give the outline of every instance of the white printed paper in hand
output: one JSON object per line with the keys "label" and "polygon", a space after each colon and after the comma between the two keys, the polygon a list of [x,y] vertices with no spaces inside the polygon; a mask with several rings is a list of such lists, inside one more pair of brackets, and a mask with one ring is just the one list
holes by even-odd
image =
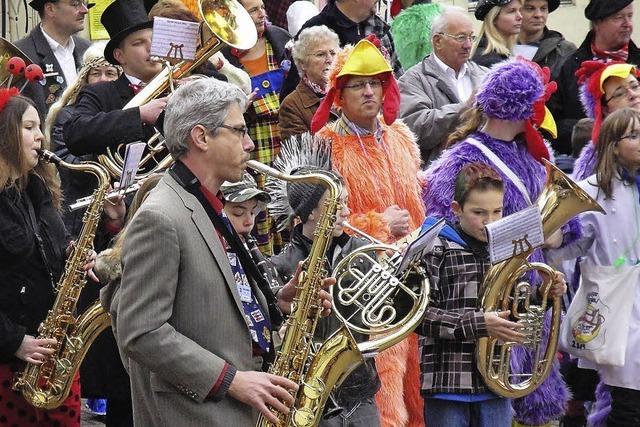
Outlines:
{"label": "white printed paper in hand", "polygon": [[412,242],[408,246],[403,256],[402,260],[398,266],[395,275],[397,276],[401,275],[404,271],[407,268],[415,261],[423,257],[427,252],[431,250],[436,238],[445,224],[445,219],[440,219],[428,229],[422,233]]}
{"label": "white printed paper in hand", "polygon": [[153,25],[152,45],[150,55],[170,59],[174,59],[191,61],[195,60],[199,31],[199,24],[196,22],[192,22],[160,17],[155,17]]}
{"label": "white printed paper in hand", "polygon": [[120,184],[120,189],[125,189],[134,183],[140,161],[142,157],[146,143],[140,142],[135,143],[131,143],[126,146],[124,164]]}
{"label": "white printed paper in hand", "polygon": [[489,245],[490,261],[494,264],[528,251],[543,244],[544,240],[540,211],[538,207],[534,205],[487,225],[486,228]]}

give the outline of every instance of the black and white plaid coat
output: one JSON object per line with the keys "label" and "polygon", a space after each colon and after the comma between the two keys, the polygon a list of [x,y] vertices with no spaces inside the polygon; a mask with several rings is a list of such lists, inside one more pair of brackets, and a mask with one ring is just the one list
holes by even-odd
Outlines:
{"label": "black and white plaid coat", "polygon": [[470,247],[466,247],[442,237],[425,259],[431,282],[431,301],[425,315],[423,323],[418,331],[423,337],[421,341],[421,372],[422,378],[421,389],[423,394],[444,393],[476,394],[488,391],[476,367],[474,352],[477,338],[487,336],[487,332],[483,311],[477,308],[478,292],[486,271],[490,265],[486,245],[465,234],[465,241],[470,242]]}

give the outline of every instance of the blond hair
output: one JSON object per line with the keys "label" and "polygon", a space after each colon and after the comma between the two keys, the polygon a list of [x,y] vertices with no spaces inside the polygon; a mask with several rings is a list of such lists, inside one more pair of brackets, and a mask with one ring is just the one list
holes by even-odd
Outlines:
{"label": "blond hair", "polygon": [[[472,50],[471,56],[475,55],[476,52],[481,41],[486,38],[487,45],[482,53],[483,55],[495,52],[501,55],[510,56],[513,54],[513,47],[515,46],[517,39],[517,35],[513,35],[505,37],[498,29],[495,24],[498,17],[504,6],[494,6],[487,14],[484,20],[477,40]],[[522,4],[523,0],[518,0]]]}

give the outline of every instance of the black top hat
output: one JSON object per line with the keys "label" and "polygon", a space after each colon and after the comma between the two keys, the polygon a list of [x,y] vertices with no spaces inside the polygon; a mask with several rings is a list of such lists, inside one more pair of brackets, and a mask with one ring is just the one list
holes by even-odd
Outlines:
{"label": "black top hat", "polygon": [[110,37],[110,41],[106,45],[104,52],[105,59],[111,63],[116,65],[120,65],[118,61],[113,57],[113,52],[119,45],[126,36],[136,31],[147,28],[152,28],[154,22],[148,18],[142,1],[136,0],[116,0],[103,11],[101,18],[101,22],[107,31]]}
{"label": "black top hat", "polygon": [[[45,3],[49,2],[54,3],[55,3],[59,0],[32,0],[29,4],[32,8],[40,12],[44,7]],[[93,8],[92,7],[96,4],[92,3],[87,3],[87,9]]]}
{"label": "black top hat", "polygon": [[591,0],[585,9],[585,17],[591,21],[601,20],[610,16],[618,12],[629,5],[634,0]]}

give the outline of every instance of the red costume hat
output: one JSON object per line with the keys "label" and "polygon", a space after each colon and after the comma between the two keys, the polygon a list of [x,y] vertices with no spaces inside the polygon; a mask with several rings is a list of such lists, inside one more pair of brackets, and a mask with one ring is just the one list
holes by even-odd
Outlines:
{"label": "red costume hat", "polygon": [[580,85],[580,99],[587,117],[594,119],[594,123],[592,133],[592,143],[596,144],[603,119],[603,113],[602,109],[604,92],[603,85],[608,78],[613,76],[622,78],[626,78],[631,74],[639,76],[637,69],[633,65],[618,61],[604,63],[600,61],[584,61],[575,74]]}

